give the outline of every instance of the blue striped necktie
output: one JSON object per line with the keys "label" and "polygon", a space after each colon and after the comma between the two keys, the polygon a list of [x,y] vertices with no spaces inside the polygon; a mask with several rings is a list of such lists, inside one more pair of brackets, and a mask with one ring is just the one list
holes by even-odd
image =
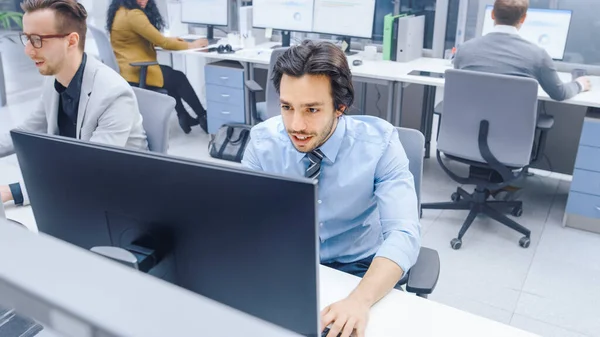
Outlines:
{"label": "blue striped necktie", "polygon": [[321,162],[324,157],[325,157],[321,150],[317,149],[307,153],[307,156],[310,162],[305,174],[306,177],[311,179],[315,179],[319,177],[321,169]]}

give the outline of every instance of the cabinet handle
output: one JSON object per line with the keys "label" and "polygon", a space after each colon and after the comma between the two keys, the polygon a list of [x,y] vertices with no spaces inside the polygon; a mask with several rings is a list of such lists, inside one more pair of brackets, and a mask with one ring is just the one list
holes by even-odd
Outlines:
{"label": "cabinet handle", "polygon": [[231,96],[227,94],[222,94],[220,95],[224,98],[227,98]]}
{"label": "cabinet handle", "polygon": [[223,80],[228,80],[228,77],[223,76],[221,77],[219,78]]}
{"label": "cabinet handle", "polygon": [[220,113],[227,115],[231,114],[230,113],[229,111],[223,111]]}

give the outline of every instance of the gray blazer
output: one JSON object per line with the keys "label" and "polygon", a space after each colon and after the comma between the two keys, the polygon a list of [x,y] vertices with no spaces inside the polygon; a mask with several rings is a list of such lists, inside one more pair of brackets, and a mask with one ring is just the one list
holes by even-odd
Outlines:
{"label": "gray blazer", "polygon": [[579,93],[582,89],[577,82],[563,83],[559,77],[553,61],[545,50],[515,34],[494,32],[466,42],[458,48],[454,62],[455,69],[459,69],[533,78],[537,80],[545,92],[554,100],[561,101],[571,98]]}
{"label": "gray blazer", "polygon": [[[83,74],[81,93],[79,105],[76,135],[77,139],[115,146],[126,147],[141,150],[148,150],[146,135],[142,125],[142,119],[134,92],[128,83],[116,72],[93,57],[88,57]],[[53,134],[58,134],[58,112],[59,96],[54,87],[54,76],[45,79],[42,89],[41,99],[37,107],[23,123],[14,129],[23,131]],[[13,154],[14,150],[9,132],[0,135],[0,158]],[[29,202],[23,183],[21,182],[25,203]]]}

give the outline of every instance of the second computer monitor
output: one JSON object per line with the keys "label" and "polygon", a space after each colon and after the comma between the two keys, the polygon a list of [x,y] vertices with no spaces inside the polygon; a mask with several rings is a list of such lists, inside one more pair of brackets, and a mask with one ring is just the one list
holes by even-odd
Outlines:
{"label": "second computer monitor", "polygon": [[229,0],[181,0],[181,22],[191,24],[206,25],[208,26],[207,39],[213,39],[214,35],[213,30],[213,26],[228,26],[228,16]]}
{"label": "second computer monitor", "polygon": [[[530,8],[527,12],[527,16],[522,26],[519,31],[519,35],[525,39],[545,49],[553,60],[563,60],[572,16],[572,11],[568,10],[546,9],[542,9]],[[492,16],[493,6],[490,5],[486,7],[482,36],[486,35],[493,31],[494,23]]]}
{"label": "second computer monitor", "polygon": [[314,0],[314,19],[312,31],[316,33],[329,34],[348,37],[371,39],[373,32],[373,25],[376,1],[374,0]]}
{"label": "second computer monitor", "polygon": [[311,32],[313,24],[313,18],[314,0],[253,0],[253,27],[266,29],[270,28],[284,31]]}

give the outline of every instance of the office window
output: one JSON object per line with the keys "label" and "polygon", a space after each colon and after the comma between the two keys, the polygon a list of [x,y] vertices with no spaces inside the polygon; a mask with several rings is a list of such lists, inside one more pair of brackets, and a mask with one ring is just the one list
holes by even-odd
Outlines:
{"label": "office window", "polygon": [[446,32],[444,42],[444,50],[451,50],[455,45],[457,28],[458,24],[458,17],[460,2],[460,0],[450,0],[448,4],[448,10],[446,28]]}
{"label": "office window", "polygon": [[569,63],[573,63],[600,66],[600,1],[596,0],[558,0],[558,8],[572,10],[573,14],[567,42],[566,51],[564,61]]}
{"label": "office window", "polygon": [[433,45],[433,37],[435,20],[436,0],[400,0],[400,13],[404,13],[418,15],[425,15],[425,26],[424,49],[432,49]]}
{"label": "office window", "polygon": [[384,17],[388,14],[393,13],[394,9],[394,0],[376,0],[375,16],[374,21],[373,32],[373,36],[372,41],[381,43],[383,40],[383,35]]}

